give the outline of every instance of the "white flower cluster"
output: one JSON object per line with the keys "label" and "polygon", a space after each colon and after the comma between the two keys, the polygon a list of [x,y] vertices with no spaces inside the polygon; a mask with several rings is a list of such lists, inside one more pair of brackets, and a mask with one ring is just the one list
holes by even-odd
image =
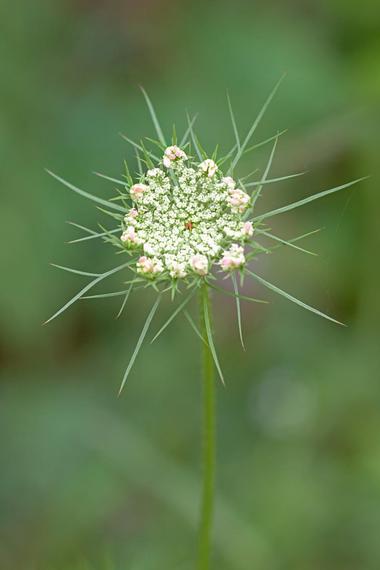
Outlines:
{"label": "white flower cluster", "polygon": [[152,277],[166,273],[173,278],[183,278],[193,273],[203,276],[209,272],[213,263],[217,263],[225,271],[233,270],[241,267],[245,262],[243,243],[253,234],[252,222],[242,220],[242,215],[250,203],[250,196],[236,186],[235,181],[230,177],[222,177],[214,160],[207,159],[197,165],[188,166],[186,162],[188,158],[185,152],[177,146],[170,146],[165,150],[161,167],[148,170],[141,182],[130,187],[130,195],[134,205],[124,218],[121,240],[126,247],[141,249],[141,254],[136,267],[138,273],[147,277]]}

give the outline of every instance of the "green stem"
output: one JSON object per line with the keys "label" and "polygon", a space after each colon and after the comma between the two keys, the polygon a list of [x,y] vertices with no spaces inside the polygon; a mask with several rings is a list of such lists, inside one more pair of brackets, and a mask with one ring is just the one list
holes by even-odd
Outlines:
{"label": "green stem", "polygon": [[[214,502],[215,456],[215,371],[213,357],[208,343],[202,343],[203,357],[203,383],[202,388],[203,406],[202,419],[202,475],[203,481],[201,505],[199,531],[198,556],[198,570],[209,570],[210,566],[211,548],[211,538]],[[200,317],[201,330],[203,338],[207,340],[207,334],[205,308],[211,319],[211,301],[209,293],[209,288],[205,283],[201,288],[199,297]]]}

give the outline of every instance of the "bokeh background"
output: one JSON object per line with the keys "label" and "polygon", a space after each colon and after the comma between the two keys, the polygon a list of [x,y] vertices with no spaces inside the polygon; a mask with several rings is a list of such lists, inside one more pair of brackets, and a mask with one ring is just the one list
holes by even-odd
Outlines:
{"label": "bokeh background", "polygon": [[[1,2],[0,47],[1,248],[0,384],[0,568],[7,570],[186,570],[193,567],[200,478],[199,451],[200,392],[198,342],[185,320],[178,318],[155,345],[145,345],[121,398],[116,397],[120,379],[153,298],[147,292],[133,296],[122,319],[115,320],[119,300],[80,301],[59,319],[45,327],[40,324],[87,281],[49,266],[49,261],[97,272],[114,266],[114,251],[102,243],[66,244],[82,234],[64,222],[73,221],[95,228],[98,221],[107,222],[91,203],[67,191],[43,171],[47,167],[84,188],[107,198],[114,186],[92,175],[94,169],[119,178],[126,157],[135,168],[133,152],[118,135],[120,131],[137,138],[154,134],[138,84],[145,85],[168,133],[173,122],[185,129],[185,111],[199,112],[198,133],[209,151],[220,141],[225,150],[234,143],[225,94],[229,90],[241,132],[245,133],[267,95],[284,70],[288,75],[255,136],[257,142],[285,128],[272,171],[274,177],[306,169],[305,177],[267,187],[259,206],[260,212],[369,173],[373,178],[347,191],[273,219],[272,229],[286,238],[317,228],[325,228],[304,243],[320,255],[312,258],[284,247],[256,262],[256,270],[268,279],[348,324],[347,328],[337,327],[248,282],[246,293],[266,296],[270,305],[243,305],[247,352],[242,354],[237,335],[234,300],[214,295],[218,346],[228,386],[218,386],[218,505],[213,566],[219,570],[368,570],[380,568],[380,508],[379,223],[380,13],[376,0],[349,0],[176,2],[172,0],[111,1],[97,0],[36,1],[32,3]],[[241,163],[241,174],[264,166],[270,149],[267,145]],[[170,310],[168,302],[155,322],[156,328]]]}

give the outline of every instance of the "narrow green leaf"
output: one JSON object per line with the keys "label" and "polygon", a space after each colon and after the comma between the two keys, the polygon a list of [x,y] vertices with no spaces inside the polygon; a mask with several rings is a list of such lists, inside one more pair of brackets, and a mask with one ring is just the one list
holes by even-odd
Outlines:
{"label": "narrow green leaf", "polygon": [[232,125],[234,134],[236,141],[236,147],[239,153],[240,149],[240,140],[237,126],[231,103],[230,97],[228,91],[227,94],[227,98],[229,111]]}
{"label": "narrow green leaf", "polygon": [[135,148],[135,152],[137,164],[137,170],[140,176],[144,175],[143,174],[143,170],[142,168],[141,159],[139,153],[140,152],[136,149]]}
{"label": "narrow green leaf", "polygon": [[223,385],[225,385],[223,374],[220,366],[218,358],[213,339],[211,324],[208,303],[207,297],[203,294],[203,312],[207,338],[209,347],[217,370]]}
{"label": "narrow green leaf", "polygon": [[308,250],[294,244],[292,242],[279,237],[269,232],[267,232],[263,230],[256,230],[256,232],[265,236],[273,240],[281,243],[284,245],[289,246],[304,253],[315,256],[319,255],[314,252]]}
{"label": "narrow green leaf", "polygon": [[175,124],[173,124],[172,133],[172,145],[177,145],[177,135],[176,128]]}
{"label": "narrow green leaf", "polygon": [[122,296],[126,294],[128,290],[121,290],[123,291],[118,291],[114,292],[99,294],[89,295],[85,295],[80,297],[81,300],[94,299],[107,298],[119,296]]}
{"label": "narrow green leaf", "polygon": [[102,237],[110,234],[114,234],[122,231],[121,230],[120,228],[117,228],[113,230],[108,230],[104,232],[99,233],[95,233],[91,235],[69,241],[68,243],[71,244],[77,243],[85,241]]}
{"label": "narrow green leaf", "polygon": [[[189,125],[183,137],[180,142],[180,148],[181,148],[187,143],[189,135],[190,135],[192,128],[196,121],[198,116],[198,114],[196,114],[191,120],[189,123]],[[189,117],[188,115],[188,119],[189,121]]]}
{"label": "narrow green leaf", "polygon": [[156,130],[157,135],[161,143],[165,146],[167,146],[167,144],[161,128],[155,111],[150,99],[142,86],[140,86],[140,88],[143,94],[147,104],[153,123]]}
{"label": "narrow green leaf", "polygon": [[139,150],[139,151],[144,153],[145,152],[153,159],[157,161],[161,160],[153,153],[152,152],[145,149],[140,145],[129,138],[125,135],[121,133],[120,132],[120,136],[135,148],[135,150]]}
{"label": "narrow green leaf", "polygon": [[129,265],[135,261],[132,260],[108,271],[98,276],[94,280],[89,283],[83,288],[72,298],[52,316],[43,324],[47,324],[58,316],[79,299],[83,296],[82,295],[95,286],[95,285],[109,276],[125,268]]}
{"label": "narrow green leaf", "polygon": [[80,229],[90,234],[96,234],[96,231],[90,229],[82,225],[75,223],[76,222],[67,221],[68,224]]}
{"label": "narrow green leaf", "polygon": [[95,171],[92,173],[99,177],[104,179],[126,187],[127,185],[126,181],[122,181],[118,179],[116,179],[101,173],[96,171]]}
{"label": "narrow green leaf", "polygon": [[208,344],[204,338],[196,325],[194,321],[191,317],[189,313],[185,310],[184,313],[184,315],[187,320],[197,336],[207,347],[208,345]]}
{"label": "narrow green leaf", "polygon": [[[313,230],[306,233],[287,240],[289,243],[293,244],[296,242],[300,241],[300,240],[320,232],[324,228],[319,228],[314,230]],[[280,248],[285,244],[280,244],[278,245],[273,247],[270,251],[273,251],[279,248]]]}
{"label": "narrow green leaf", "polygon": [[265,280],[261,277],[251,271],[247,269],[245,270],[260,283],[269,289],[291,301],[303,308],[308,310],[328,320],[340,325],[345,326],[344,324],[331,317],[327,315],[315,308],[310,306],[272,284]]}
{"label": "narrow green leaf", "polygon": [[236,166],[254,133],[262,118],[266,110],[274,96],[277,90],[285,76],[285,73],[276,84],[272,91],[266,100],[264,104],[247,134],[246,137],[238,150],[236,155],[232,163],[229,171],[232,172]]}
{"label": "narrow green leaf", "polygon": [[151,341],[151,345],[160,335],[169,325],[174,319],[184,308],[188,303],[194,295],[194,294],[196,290],[195,288],[185,299],[173,312],[171,315],[164,324],[155,335]]}
{"label": "narrow green leaf", "polygon": [[161,295],[159,294],[156,299],[155,303],[150,311],[146,320],[135,348],[128,365],[123,378],[118,394],[120,396],[127,379],[135,361],[148,330],[155,313],[157,309],[161,299]]}
{"label": "narrow green leaf", "polygon": [[[118,221],[120,221],[124,218],[123,217],[122,215],[111,212],[106,209],[99,206],[96,206],[97,209],[109,216]],[[124,214],[126,213],[126,209],[123,207],[122,206],[121,210]]]}
{"label": "narrow green leaf", "polygon": [[[243,154],[244,155],[258,148],[267,144],[272,141],[276,138],[278,138],[288,131],[287,130],[286,128],[285,130],[281,131],[275,135],[272,136],[262,141],[251,146],[244,151]],[[233,155],[233,154],[237,149],[236,143],[229,152],[217,162],[220,167],[229,157]]]}
{"label": "narrow green leaf", "polygon": [[125,174],[127,182],[130,187],[133,185],[133,179],[130,172],[127,161],[125,159],[124,162],[124,166],[126,174]]}
{"label": "narrow green leaf", "polygon": [[231,277],[233,284],[235,295],[236,306],[237,314],[238,327],[240,340],[242,347],[245,352],[245,347],[243,338],[242,327],[241,310],[240,303],[238,286],[235,273],[231,273]]}
{"label": "narrow green leaf", "polygon": [[240,294],[236,295],[236,293],[230,291],[222,288],[210,283],[211,282],[207,281],[208,286],[215,290],[224,294],[228,296],[231,296],[235,298],[236,296],[240,299],[256,303],[268,304],[268,301],[254,298],[250,297]]}
{"label": "narrow green leaf", "polygon": [[165,145],[164,145],[159,141],[150,137],[143,137],[149,142],[150,142],[156,146],[160,151],[160,153],[164,151],[165,149]]}
{"label": "narrow green leaf", "polygon": [[121,315],[125,307],[131,292],[133,287],[133,280],[132,282],[126,293],[120,308],[116,316],[116,319],[118,319]]}
{"label": "narrow green leaf", "polygon": [[98,197],[78,188],[62,178],[50,171],[50,170],[46,169],[47,173],[73,191],[86,198],[95,202],[105,205],[110,208],[115,210],[124,212],[124,208],[118,205]]}
{"label": "narrow green leaf", "polygon": [[199,160],[202,161],[203,159],[203,157],[200,149],[198,145],[197,140],[195,136],[195,134],[193,130],[189,115],[187,113],[187,117],[189,128],[190,134],[194,147],[195,150]]}
{"label": "narrow green leaf", "polygon": [[271,153],[270,154],[261,182],[257,188],[254,196],[252,200],[252,204],[250,208],[250,209],[254,209],[255,204],[261,193],[262,187],[266,180],[273,161],[274,156],[278,140],[278,136],[277,138],[275,138]]}
{"label": "narrow green leaf", "polygon": [[283,130],[278,132],[277,134],[270,137],[262,141],[251,146],[246,149],[245,150],[243,154],[247,154],[248,153],[267,144],[277,138],[278,138],[287,132],[287,128]]}
{"label": "narrow green leaf", "polygon": [[297,173],[275,178],[263,180],[256,181],[249,183],[246,184],[247,187],[258,186],[258,185],[269,184],[278,182],[283,181],[301,176],[305,174],[307,172],[299,172],[301,173]]}
{"label": "narrow green leaf", "polygon": [[71,268],[51,263],[52,266],[63,270],[68,272],[84,276],[90,276],[97,277],[102,274],[96,273],[87,272]]}
{"label": "narrow green leaf", "polygon": [[349,187],[368,178],[367,176],[355,180],[345,184],[323,191],[300,200],[290,204],[276,209],[255,217],[252,221],[261,221],[270,217],[289,211],[313,201],[328,195],[339,191]]}

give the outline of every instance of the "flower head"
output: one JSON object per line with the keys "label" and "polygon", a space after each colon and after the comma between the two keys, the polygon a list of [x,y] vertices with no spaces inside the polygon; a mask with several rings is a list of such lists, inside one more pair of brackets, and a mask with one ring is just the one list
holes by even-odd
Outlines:
{"label": "flower head", "polygon": [[208,261],[207,256],[199,254],[195,254],[197,255],[193,255],[190,259],[190,265],[194,272],[202,276],[206,275],[208,272]]}
{"label": "flower head", "polygon": [[[125,215],[121,240],[128,248],[141,246],[141,256],[136,266],[137,272],[150,278],[156,276],[174,279],[183,279],[195,274],[201,276],[207,275],[215,264],[220,264],[224,268],[239,266],[242,262],[237,252],[232,249],[232,260],[228,261],[224,258],[232,245],[237,242],[244,243],[252,235],[253,229],[252,223],[248,221],[244,222],[241,215],[249,203],[249,195],[237,188],[234,179],[229,176],[223,178],[215,162],[209,158],[198,164],[186,165],[187,154],[180,148],[174,145],[166,148],[164,154],[163,167],[150,168],[142,178],[145,183],[133,184],[130,193],[135,205]],[[175,167],[175,178],[168,174],[164,167],[168,164]]]}
{"label": "flower head", "polygon": [[209,178],[213,177],[218,169],[218,167],[215,162],[211,159],[207,159],[202,162],[199,165],[200,170],[204,172]]}
{"label": "flower head", "polygon": [[249,195],[242,190],[237,188],[229,189],[229,196],[227,200],[232,210],[236,212],[243,213],[247,207],[249,203],[250,199]]}
{"label": "flower head", "polygon": [[161,261],[158,259],[145,256],[141,256],[137,263],[137,272],[147,275],[154,275],[163,271],[163,267]]}
{"label": "flower head", "polygon": [[253,234],[254,230],[252,222],[248,221],[243,224],[242,232],[243,236],[247,237],[251,237]]}
{"label": "flower head", "polygon": [[132,225],[126,228],[123,232],[120,239],[123,242],[127,245],[131,246],[132,245],[140,245],[142,242],[141,238],[137,236],[135,229],[136,228]]}
{"label": "flower head", "polygon": [[219,263],[223,271],[229,271],[237,269],[243,266],[246,260],[244,254],[244,248],[234,243],[230,248],[230,249],[223,252],[223,255]]}
{"label": "flower head", "polygon": [[234,180],[231,176],[227,176],[222,178],[222,183],[226,185],[229,190],[231,190],[235,188],[236,186],[236,184]]}
{"label": "flower head", "polygon": [[134,184],[130,189],[130,194],[131,198],[135,201],[139,201],[142,197],[143,195],[149,188],[147,185],[140,183],[136,184]]}
{"label": "flower head", "polygon": [[171,167],[173,162],[180,160],[186,160],[187,156],[185,152],[177,146],[173,145],[174,146],[167,147],[164,152],[163,161],[163,163],[166,168],[170,168]]}

